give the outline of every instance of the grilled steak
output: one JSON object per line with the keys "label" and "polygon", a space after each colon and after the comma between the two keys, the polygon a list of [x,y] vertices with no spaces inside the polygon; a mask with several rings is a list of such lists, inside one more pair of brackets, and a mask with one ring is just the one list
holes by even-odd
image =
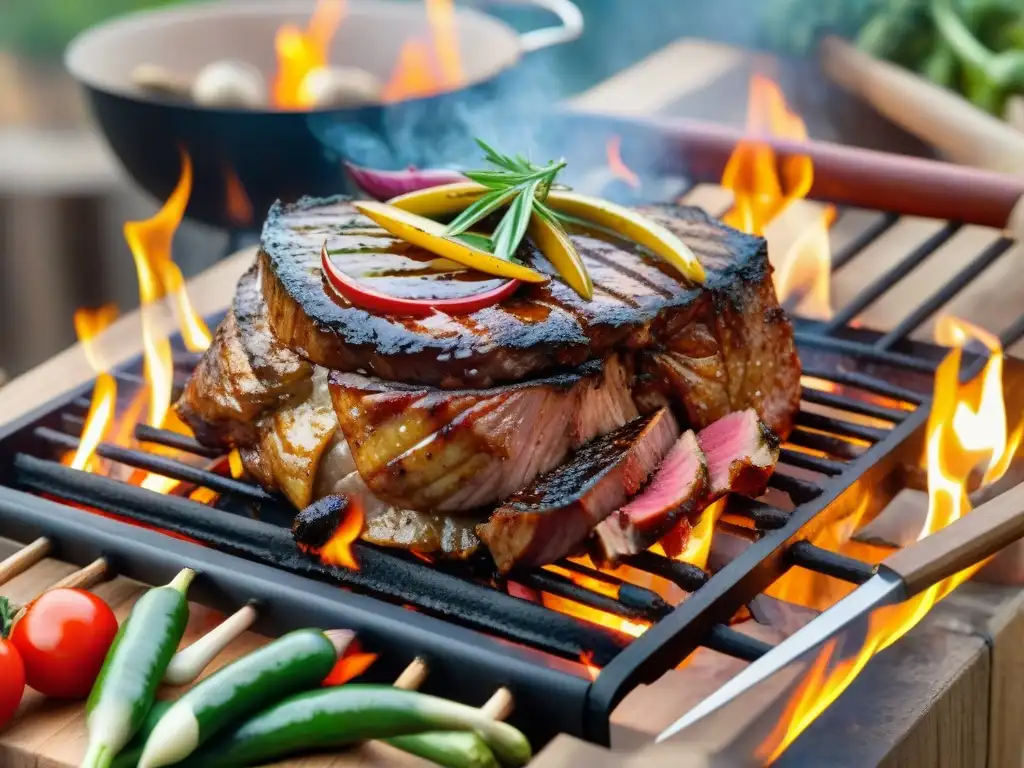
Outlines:
{"label": "grilled steak", "polygon": [[[595,284],[595,297],[588,303],[559,280],[525,287],[501,304],[460,317],[437,314],[424,318],[375,315],[354,307],[325,289],[317,259],[325,239],[338,267],[356,277],[377,276],[383,291],[404,296],[423,296],[425,264],[434,258],[377,230],[342,198],[315,200],[307,198],[292,205],[274,205],[264,227],[260,260],[271,325],[278,338],[305,358],[332,369],[351,372],[365,370],[385,380],[411,382],[446,388],[487,387],[503,382],[517,382],[623,351],[643,350],[655,395],[673,401],[696,429],[732,411],[754,406],[775,432],[788,435],[799,398],[799,368],[791,328],[774,295],[764,239],[736,232],[694,208],[664,207],[644,211],[687,241],[707,269],[705,286],[691,284],[663,262],[632,245],[577,233],[572,237]],[[516,253],[519,259],[550,275],[556,271],[528,242]],[[458,280],[430,280],[431,291],[458,289]]]}
{"label": "grilled steak", "polygon": [[232,305],[218,328],[211,345],[193,373],[176,407],[177,413],[192,429],[197,439],[207,445],[221,447],[253,444],[258,438],[256,430],[257,420],[265,411],[297,395],[308,393],[314,368],[274,337],[267,322],[267,305],[262,296],[257,268],[253,266],[239,281]]}
{"label": "grilled steak", "polygon": [[594,529],[598,555],[601,560],[612,563],[623,557],[644,551],[666,534],[684,517],[692,521],[702,510],[708,475],[706,459],[694,433],[688,430],[679,438],[644,489],[624,506],[612,513]]}
{"label": "grilled steak", "polygon": [[709,480],[706,499],[708,503],[730,492],[756,497],[762,494],[779,458],[779,438],[761,422],[753,410],[746,410],[728,415],[702,430],[698,435],[698,440],[707,460]]}
{"label": "grilled steak", "polygon": [[664,457],[678,437],[679,429],[670,411],[664,408],[650,416],[641,417],[618,429],[583,446],[565,463],[514,495],[493,513],[487,523],[478,527],[477,532],[489,549],[500,571],[504,573],[514,568],[550,563],[571,552],[583,542],[595,526],[637,492]]}
{"label": "grilled steak", "polygon": [[502,500],[562,462],[571,450],[634,419],[638,414],[631,396],[631,378],[621,363],[613,358],[604,365],[588,364],[575,373],[483,390],[441,390],[336,372],[331,375],[330,387],[340,426],[361,476],[375,495],[403,508],[442,511],[470,510]]}

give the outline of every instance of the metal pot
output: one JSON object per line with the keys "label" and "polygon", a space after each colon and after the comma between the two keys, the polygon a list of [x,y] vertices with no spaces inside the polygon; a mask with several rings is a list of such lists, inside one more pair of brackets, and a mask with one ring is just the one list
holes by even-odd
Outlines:
{"label": "metal pot", "polygon": [[[474,134],[492,135],[494,126],[516,124],[545,101],[536,85],[524,83],[516,66],[524,54],[577,38],[582,33],[582,16],[571,0],[499,0],[545,8],[559,16],[560,25],[520,34],[501,21],[471,8],[457,7],[456,26],[466,87],[426,98],[354,108],[295,111],[210,108],[142,92],[130,79],[137,65],[150,64],[189,74],[218,59],[237,59],[256,65],[269,80],[275,69],[274,33],[285,23],[304,25],[313,9],[313,0],[275,0],[257,3],[233,0],[143,12],[116,19],[83,32],[67,49],[66,66],[83,87],[96,123],[130,176],[157,199],[166,199],[181,174],[181,149],[188,152],[194,167],[194,186],[187,213],[190,218],[232,230],[256,227],[273,200],[337,193],[347,188],[343,160],[375,166],[457,162]],[[423,4],[390,0],[348,0],[346,16],[332,42],[330,61],[334,65],[359,67],[387,81],[405,40],[430,34]]]}

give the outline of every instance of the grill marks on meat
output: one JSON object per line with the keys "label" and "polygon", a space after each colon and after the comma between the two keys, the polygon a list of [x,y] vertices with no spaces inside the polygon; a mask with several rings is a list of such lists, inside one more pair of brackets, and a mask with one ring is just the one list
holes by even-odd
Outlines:
{"label": "grill marks on meat", "polygon": [[[335,260],[339,267],[357,274],[371,255],[378,271],[401,274],[432,257],[384,234],[342,199],[308,200],[273,207],[265,224],[260,260],[271,325],[282,342],[313,362],[342,371],[365,370],[383,379],[448,388],[479,387],[534,378],[619,352],[639,352],[651,382],[642,402],[670,401],[699,429],[732,410],[754,407],[778,434],[787,435],[799,400],[799,367],[791,328],[774,295],[764,239],[736,232],[697,209],[667,206],[643,211],[677,233],[694,250],[708,273],[703,287],[689,283],[661,261],[626,242],[616,243],[577,233],[572,238],[595,283],[595,298],[587,303],[557,278],[543,286],[526,286],[507,302],[461,317],[408,318],[370,314],[325,291],[317,261],[321,244],[327,239],[329,248],[352,256]],[[516,257],[550,275],[556,270],[527,242]]]}
{"label": "grill marks on meat", "polygon": [[638,418],[617,430],[587,443],[556,469],[540,477],[529,486],[515,494],[492,514],[488,522],[478,527],[478,534],[488,547],[501,573],[553,562],[576,549],[587,537],[593,528],[638,491],[671,448],[680,433],[671,411],[663,408],[650,416]]}
{"label": "grill marks on meat", "polygon": [[267,318],[267,306],[262,295],[257,267],[253,266],[239,281],[231,308],[218,328],[211,345],[196,368],[175,408],[180,418],[191,427],[197,439],[206,445],[225,448],[250,445],[258,441],[257,422],[262,414],[290,398],[308,392],[313,369],[311,365],[277,340],[270,331]]}
{"label": "grill marks on meat", "polygon": [[630,421],[638,415],[631,396],[630,377],[623,364],[613,358],[604,365],[591,364],[572,374],[482,390],[443,390],[395,383],[353,374],[333,372],[329,384],[342,432],[351,450],[357,469],[372,493],[400,507],[444,512],[472,510],[502,500],[562,462],[571,450]]}
{"label": "grill marks on meat", "polygon": [[689,522],[695,521],[703,509],[708,482],[707,461],[694,433],[688,429],[676,442],[654,474],[649,484],[636,496],[597,525],[594,531],[600,559],[613,563],[623,557],[643,552],[665,535],[685,517]]}

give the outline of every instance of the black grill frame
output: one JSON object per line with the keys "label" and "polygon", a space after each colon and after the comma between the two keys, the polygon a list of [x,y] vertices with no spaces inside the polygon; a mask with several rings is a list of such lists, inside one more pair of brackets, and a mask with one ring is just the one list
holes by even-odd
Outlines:
{"label": "black grill frame", "polygon": [[[539,744],[561,731],[608,744],[611,711],[632,687],[656,679],[702,645],[745,659],[755,659],[769,648],[727,628],[734,614],[794,565],[860,583],[871,574],[870,566],[803,542],[826,524],[848,515],[863,492],[871,494],[871,517],[902,487],[901,466],[917,459],[929,411],[931,378],[945,350],[908,340],[911,334],[1010,249],[1014,241],[999,237],[952,280],[910,312],[896,328],[885,334],[850,328],[847,323],[956,235],[962,225],[947,223],[861,292],[827,324],[796,319],[796,336],[807,375],[905,403],[905,411],[831,392],[805,389],[805,402],[893,421],[888,430],[803,411],[780,467],[770,485],[793,500],[793,512],[755,500],[736,499],[727,515],[746,518],[760,537],[712,578],[646,559],[644,569],[669,573],[693,592],[675,609],[655,603],[646,589],[625,590],[615,606],[543,571],[528,578],[530,586],[628,616],[656,619],[651,629],[620,647],[613,633],[603,632],[612,649],[601,656],[606,665],[593,683],[580,674],[581,665],[504,641],[445,618],[403,610],[400,606],[323,583],[325,579],[359,588],[359,582],[297,562],[291,572],[252,560],[252,553],[229,543],[219,551],[134,528],[47,500],[27,491],[46,492],[146,521],[145,505],[123,498],[103,501],[71,491],[58,473],[40,472],[39,461],[15,460],[16,455],[45,456],[55,448],[71,448],[90,383],[0,429],[0,533],[26,541],[43,534],[57,543],[55,554],[79,565],[105,555],[119,574],[158,584],[186,564],[204,571],[196,596],[214,607],[229,611],[253,597],[265,603],[262,630],[276,632],[303,625],[349,626],[365,637],[368,648],[385,651],[369,676],[386,681],[418,654],[427,658],[433,671],[426,689],[479,705],[497,686],[509,686],[519,703],[513,718]],[[894,213],[883,213],[833,258],[833,270],[845,267],[900,220]],[[214,481],[200,470],[179,478],[258,503],[269,501],[266,492],[223,477]],[[100,452],[112,460],[138,465],[146,453],[106,445]],[[431,579],[463,581],[448,569],[402,559],[402,568],[431,569]],[[1024,337],[1024,315],[1000,334],[1005,348]],[[125,384],[140,381],[141,360],[134,360],[115,372]],[[982,354],[965,354],[964,376],[972,375],[985,363]],[[167,436],[142,428],[138,436],[165,442]],[[799,450],[825,447],[830,459]],[[177,447],[214,458],[186,441]],[[848,438],[870,443],[864,451],[852,448]],[[574,654],[573,642],[559,649],[565,658]],[[148,469],[169,468],[152,456]],[[167,511],[148,520],[165,525]],[[583,626],[580,637],[593,636],[593,631]],[[807,480],[807,471],[822,479]]]}

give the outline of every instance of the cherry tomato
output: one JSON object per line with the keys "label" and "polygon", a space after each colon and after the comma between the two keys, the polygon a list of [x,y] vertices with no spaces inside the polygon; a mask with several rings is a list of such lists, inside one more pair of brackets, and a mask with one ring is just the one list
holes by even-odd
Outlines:
{"label": "cherry tomato", "polygon": [[0,728],[10,721],[17,709],[23,695],[25,684],[25,672],[22,660],[16,647],[8,640],[0,638]]}
{"label": "cherry tomato", "polygon": [[24,616],[15,625],[10,639],[22,657],[28,685],[47,696],[61,698],[83,698],[88,695],[118,630],[116,617],[104,601],[89,592],[75,589],[58,589],[44,593],[29,606]]}

